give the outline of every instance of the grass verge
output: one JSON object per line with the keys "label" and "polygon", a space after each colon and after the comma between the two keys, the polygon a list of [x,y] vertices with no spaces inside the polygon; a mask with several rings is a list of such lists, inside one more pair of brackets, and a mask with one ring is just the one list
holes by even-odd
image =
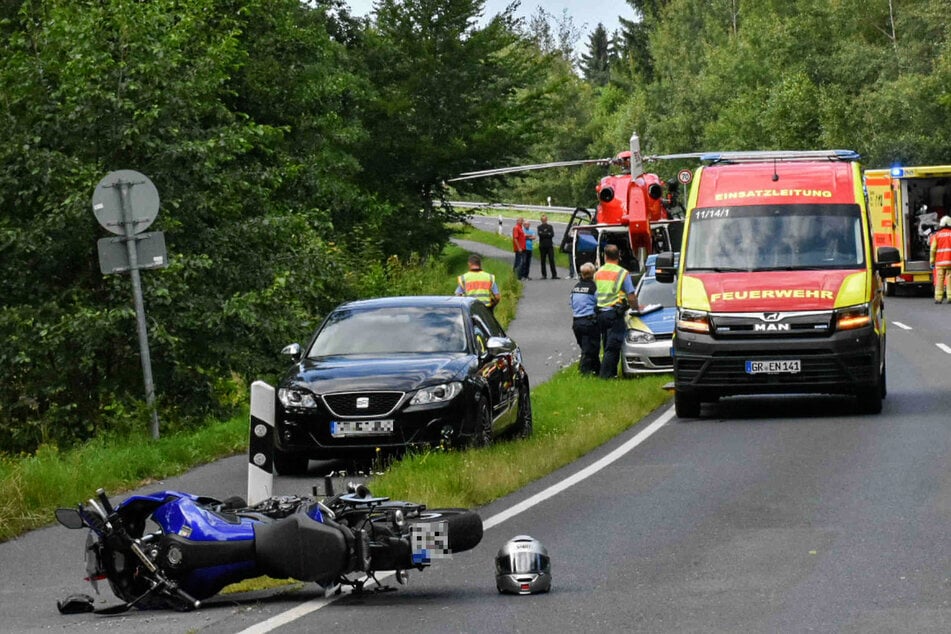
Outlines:
{"label": "grass verge", "polygon": [[668,374],[648,376],[631,380],[606,380],[579,375],[576,366],[559,371],[551,380],[532,390],[534,417],[534,434],[530,438],[499,443],[487,448],[444,452],[435,451],[410,456],[394,464],[382,475],[371,479],[370,486],[374,494],[423,502],[433,507],[478,507],[507,494],[573,461],[632,426],[670,398],[661,387],[672,379]]}

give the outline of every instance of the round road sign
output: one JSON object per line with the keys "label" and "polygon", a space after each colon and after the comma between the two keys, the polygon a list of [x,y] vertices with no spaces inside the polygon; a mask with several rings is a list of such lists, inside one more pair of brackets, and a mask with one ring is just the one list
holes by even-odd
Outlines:
{"label": "round road sign", "polygon": [[691,182],[692,178],[692,172],[687,169],[683,169],[678,172],[678,181],[682,184],[687,184]]}
{"label": "round road sign", "polygon": [[[99,182],[94,191],[92,202],[93,211],[100,225],[111,232],[120,235],[126,234],[125,223],[130,221],[133,234],[141,233],[149,227],[157,216],[159,208],[159,196],[156,188],[147,176],[133,170],[118,170],[110,173]],[[123,191],[126,187],[130,191],[125,203],[123,201]],[[127,208],[123,216],[123,204],[129,204]]]}

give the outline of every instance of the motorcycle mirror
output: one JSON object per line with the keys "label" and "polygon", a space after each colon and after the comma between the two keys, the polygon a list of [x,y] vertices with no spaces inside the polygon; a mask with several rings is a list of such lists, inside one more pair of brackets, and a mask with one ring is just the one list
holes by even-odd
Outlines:
{"label": "motorcycle mirror", "polygon": [[81,515],[77,509],[67,508],[60,508],[55,511],[55,517],[60,524],[70,529],[80,529],[84,527],[84,524]]}

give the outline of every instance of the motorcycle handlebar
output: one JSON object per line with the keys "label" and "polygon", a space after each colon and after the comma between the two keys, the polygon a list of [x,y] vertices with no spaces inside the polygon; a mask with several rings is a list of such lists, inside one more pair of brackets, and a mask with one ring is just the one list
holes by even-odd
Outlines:
{"label": "motorcycle handlebar", "polygon": [[96,494],[102,506],[108,517],[112,516],[115,512],[113,507],[110,501],[103,488],[98,488]]}

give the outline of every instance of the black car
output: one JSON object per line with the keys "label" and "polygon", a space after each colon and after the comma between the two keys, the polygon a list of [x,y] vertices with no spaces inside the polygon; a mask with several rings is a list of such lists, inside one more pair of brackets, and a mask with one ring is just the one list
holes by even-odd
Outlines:
{"label": "black car", "polygon": [[326,317],[304,352],[298,344],[291,344],[282,351],[293,356],[295,363],[278,385],[274,464],[278,474],[292,474],[306,471],[309,459],[343,459],[351,463],[400,452],[411,447],[487,445],[498,435],[526,436],[532,433],[532,414],[528,379],[518,346],[507,335],[489,310],[474,298],[435,296],[413,296],[363,300],[342,304]]}

